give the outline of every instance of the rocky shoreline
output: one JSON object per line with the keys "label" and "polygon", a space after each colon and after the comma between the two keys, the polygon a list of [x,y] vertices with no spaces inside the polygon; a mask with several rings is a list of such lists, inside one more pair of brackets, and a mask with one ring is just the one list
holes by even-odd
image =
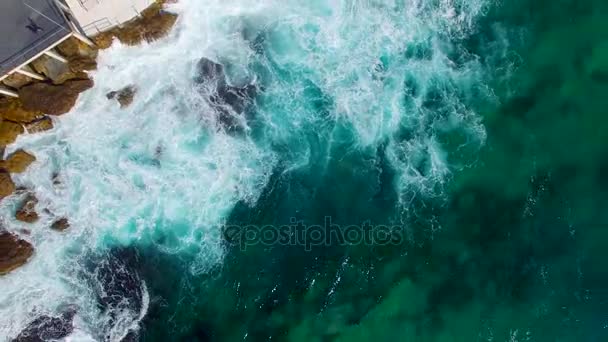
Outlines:
{"label": "rocky shoreline", "polygon": [[[92,47],[71,36],[55,48],[69,61],[65,63],[43,56],[30,64],[36,73],[46,76],[45,80],[41,81],[16,73],[3,80],[4,85],[13,89],[19,94],[19,98],[0,98],[0,177],[0,201],[5,198],[14,194],[26,195],[15,211],[15,219],[30,225],[38,220],[36,194],[28,189],[21,189],[13,182],[11,174],[24,172],[28,166],[36,161],[36,157],[27,151],[19,150],[5,157],[5,147],[15,142],[20,134],[35,134],[53,129],[57,117],[70,111],[77,101],[79,94],[93,87],[94,83],[87,72],[97,69],[97,51],[110,47],[115,39],[126,45],[136,45],[145,41],[149,42],[163,37],[170,31],[177,19],[177,15],[163,10],[164,3],[175,1],[158,0],[137,18],[120,26],[92,37],[97,47]],[[34,253],[34,246],[17,235],[7,231],[0,224],[0,277],[25,264]],[[123,108],[132,103],[136,90],[132,85],[107,94],[108,100],[116,100]],[[60,232],[69,228],[69,218],[62,217],[56,219],[48,228]]]}

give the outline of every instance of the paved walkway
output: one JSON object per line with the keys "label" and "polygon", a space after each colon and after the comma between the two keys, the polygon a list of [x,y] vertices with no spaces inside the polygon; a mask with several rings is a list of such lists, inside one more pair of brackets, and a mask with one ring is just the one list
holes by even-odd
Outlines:
{"label": "paved walkway", "polygon": [[155,0],[65,0],[71,9],[75,17],[87,35],[92,35],[128,21],[135,17],[141,12],[152,4]]}

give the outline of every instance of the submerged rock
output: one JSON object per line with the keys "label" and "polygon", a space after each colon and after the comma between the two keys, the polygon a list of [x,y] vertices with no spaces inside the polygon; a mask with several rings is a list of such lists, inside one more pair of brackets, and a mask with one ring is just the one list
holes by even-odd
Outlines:
{"label": "submerged rock", "polygon": [[197,65],[197,72],[194,81],[201,86],[201,90],[207,91],[209,89],[214,89],[213,93],[207,94],[210,105],[219,113],[219,119],[223,126],[229,129],[234,129],[239,127],[239,120],[235,115],[245,114],[249,106],[253,104],[253,100],[257,92],[257,88],[254,84],[250,84],[240,87],[232,86],[227,83],[226,77],[223,66],[206,58],[202,58]]}
{"label": "submerged rock", "polygon": [[29,243],[8,232],[0,232],[0,275],[4,275],[25,264],[33,254],[34,250],[33,246]]}
{"label": "submerged rock", "polygon": [[36,211],[36,207],[38,200],[34,194],[29,194],[24,200],[21,204],[16,213],[15,218],[20,221],[28,223],[33,223],[35,222],[40,218]]}
{"label": "submerged rock", "polygon": [[3,170],[0,170],[0,199],[2,199],[10,195],[15,192],[16,188],[15,184],[14,183],[11,178],[9,173]]}
{"label": "submerged rock", "polygon": [[[131,327],[138,321],[144,306],[144,296],[145,286],[137,268],[140,262],[138,252],[132,248],[113,249],[105,254],[91,257],[85,271],[82,275],[88,282],[91,289],[95,292],[98,306],[108,317],[108,327],[99,330],[107,332],[109,327],[119,324],[125,327]],[[110,336],[106,336],[101,340],[109,340]]]}
{"label": "submerged rock", "polygon": [[12,340],[14,342],[43,342],[62,339],[66,337],[72,333],[74,329],[73,325],[73,321],[76,311],[74,310],[69,310],[60,316],[48,316],[44,315],[37,318],[28,325],[17,337]]}
{"label": "submerged rock", "polygon": [[30,165],[36,160],[35,156],[21,149],[15,152],[9,156],[6,160],[0,160],[0,168],[4,169],[11,173],[20,173],[25,171],[29,165]]}
{"label": "submerged rock", "polygon": [[105,95],[109,99],[116,99],[122,108],[129,106],[133,102],[136,91],[136,88],[133,86],[128,86],[116,91],[112,91]]}
{"label": "submerged rock", "polygon": [[89,89],[93,86],[93,81],[89,79],[79,79],[77,80],[70,80],[61,85],[55,85],[44,83],[36,83],[25,87],[19,90],[20,99],[23,103],[23,107],[28,110],[39,111],[53,115],[58,115],[66,113],[74,106],[78,97],[79,93]]}
{"label": "submerged rock", "polygon": [[56,231],[64,231],[68,229],[70,227],[69,222],[67,218],[61,218],[57,220],[51,225],[51,229],[55,230]]}

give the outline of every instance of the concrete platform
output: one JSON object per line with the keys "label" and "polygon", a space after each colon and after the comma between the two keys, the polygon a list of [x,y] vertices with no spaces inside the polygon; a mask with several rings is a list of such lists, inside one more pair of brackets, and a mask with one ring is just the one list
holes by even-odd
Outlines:
{"label": "concrete platform", "polygon": [[87,35],[91,36],[126,22],[136,17],[145,9],[154,3],[154,0],[64,0],[70,8],[74,17]]}

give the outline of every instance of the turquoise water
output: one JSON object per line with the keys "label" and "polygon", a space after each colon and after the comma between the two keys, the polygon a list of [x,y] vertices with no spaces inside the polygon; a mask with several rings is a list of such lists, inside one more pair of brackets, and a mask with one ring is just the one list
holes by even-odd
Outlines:
{"label": "turquoise water", "polygon": [[[210,1],[206,4],[184,0],[172,10],[182,13],[175,32],[164,41],[134,49],[117,46],[102,55],[94,89],[83,96],[81,104],[62,121],[58,133],[17,142],[47,157],[19,180],[38,185],[41,200],[74,220],[74,235],[59,238],[33,232],[37,250],[50,260],[37,259],[5,283],[11,296],[17,294],[31,299],[6,305],[25,323],[33,306],[44,307],[30,289],[36,286],[66,303],[78,303],[77,339],[118,340],[126,334],[143,341],[608,341],[608,273],[603,265],[608,234],[605,206],[608,199],[603,173],[608,152],[608,102],[608,3],[597,1],[498,1],[470,0],[404,1]],[[232,239],[256,227],[302,224],[305,237],[329,220],[341,231],[368,223],[376,231],[391,227],[392,243],[371,242],[295,244]],[[258,90],[247,109],[241,113],[213,98],[220,88],[212,78],[195,83],[198,60],[203,57],[222,64],[231,86],[255,85]],[[130,82],[139,88],[134,106],[125,112],[101,100],[105,91]],[[53,189],[49,177],[56,168],[65,175],[64,189]],[[98,287],[114,289],[118,302],[99,294]],[[59,142],[51,147],[37,147],[44,139]],[[124,285],[119,291],[109,286],[107,278]]]}

